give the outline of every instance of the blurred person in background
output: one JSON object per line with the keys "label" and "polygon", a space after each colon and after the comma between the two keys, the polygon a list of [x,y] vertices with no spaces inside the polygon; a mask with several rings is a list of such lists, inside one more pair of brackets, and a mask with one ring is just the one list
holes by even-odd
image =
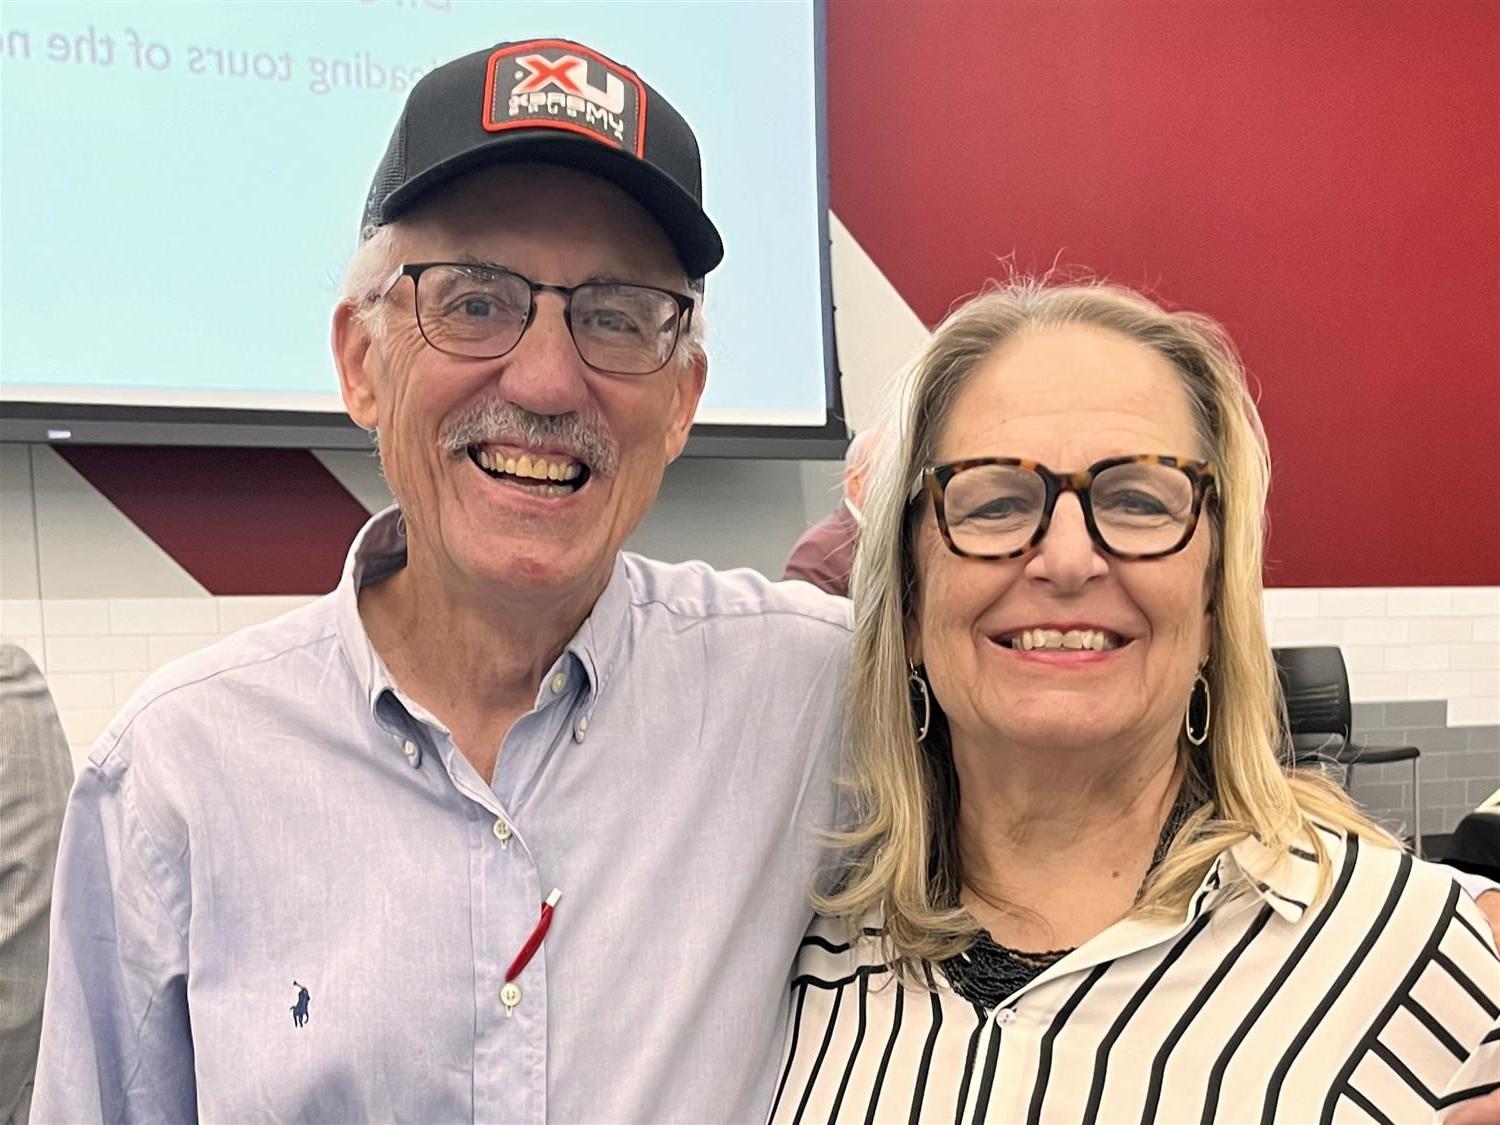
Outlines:
{"label": "blurred person in background", "polygon": [[862,518],[861,511],[867,482],[885,444],[878,429],[867,429],[854,436],[846,451],[843,475],[843,495],[835,510],[807,530],[795,544],[785,566],[783,578],[806,581],[828,593],[848,597],[849,581]]}
{"label": "blurred person in background", "polygon": [[66,800],[73,776],[70,751],[45,679],[28,652],[9,640],[0,640],[0,1125],[23,1125],[28,1119],[41,1024],[53,874]]}

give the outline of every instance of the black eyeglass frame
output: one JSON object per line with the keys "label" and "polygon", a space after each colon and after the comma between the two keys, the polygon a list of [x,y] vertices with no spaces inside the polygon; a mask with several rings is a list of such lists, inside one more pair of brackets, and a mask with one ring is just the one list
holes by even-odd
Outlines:
{"label": "black eyeglass frame", "polygon": [[[611,281],[588,281],[572,286],[536,282],[514,271],[468,262],[434,261],[399,265],[385,280],[371,298],[374,302],[386,298],[403,277],[410,277],[413,282],[413,311],[420,332],[425,342],[439,352],[457,357],[485,360],[503,357],[517,347],[535,320],[538,293],[553,292],[564,298],[563,318],[571,340],[582,359],[584,355],[574,331],[572,316],[573,298],[578,291],[594,287],[628,287],[662,294],[673,299],[678,309],[672,342],[660,364],[652,369],[623,371],[598,366],[584,359],[594,369],[610,374],[629,376],[644,376],[654,374],[667,366],[691,321],[695,303],[692,297],[672,290],[633,282]],[[467,270],[481,270],[493,276],[512,276],[525,283],[529,290],[529,306],[525,320],[513,343],[502,351],[481,355],[453,351],[435,344],[427,334],[422,319],[419,294],[420,278],[425,271],[440,267]]]}
{"label": "black eyeglass frame", "polygon": [[[991,560],[1017,558],[1038,545],[1046,534],[1058,500],[1067,491],[1077,495],[1091,541],[1108,555],[1125,560],[1149,560],[1169,556],[1183,550],[1193,537],[1208,494],[1217,492],[1216,470],[1210,462],[1181,459],[1169,455],[1143,454],[1104,459],[1079,472],[1058,474],[1035,460],[997,457],[969,459],[930,465],[922,469],[912,486],[908,502],[915,502],[924,491],[931,496],[939,531],[949,551],[960,557]],[[1194,490],[1190,515],[1180,540],[1168,549],[1146,553],[1122,552],[1111,547],[1100,532],[1092,506],[1091,487],[1096,477],[1106,470],[1128,464],[1154,464],[1178,470],[1188,478]],[[955,476],[972,469],[996,465],[1027,469],[1040,477],[1044,485],[1044,501],[1037,528],[1029,540],[1016,550],[1000,553],[984,553],[965,550],[955,544],[947,522],[944,501],[945,489]]]}

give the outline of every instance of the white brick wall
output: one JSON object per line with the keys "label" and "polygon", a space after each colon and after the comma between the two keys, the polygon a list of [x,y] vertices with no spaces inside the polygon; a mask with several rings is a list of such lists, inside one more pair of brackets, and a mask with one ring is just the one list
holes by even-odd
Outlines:
{"label": "white brick wall", "polygon": [[[1450,726],[1500,724],[1500,587],[1475,588],[1268,589],[1264,606],[1272,645],[1332,644],[1342,646],[1350,673],[1352,697],[1361,703],[1446,699]],[[75,756],[81,757],[115,711],[152,669],[249,625],[275,617],[313,599],[301,597],[0,600],[0,631],[21,641],[48,672]]]}
{"label": "white brick wall", "polygon": [[1342,648],[1350,678],[1351,694],[1356,702],[1398,702],[1437,699],[1448,700],[1448,725],[1470,726],[1500,723],[1500,587],[1332,589],[1267,589],[1264,601],[1270,641],[1274,646],[1337,645]]}
{"label": "white brick wall", "polygon": [[219,631],[218,599],[210,598],[147,598],[113,599],[109,601],[109,631],[113,634],[151,637],[188,634],[213,635]]}
{"label": "white brick wall", "polygon": [[265,621],[314,600],[308,597],[173,598],[0,600],[0,632],[22,643],[46,673],[76,764],[81,764],[93,742],[118,710],[154,669],[250,625]]}

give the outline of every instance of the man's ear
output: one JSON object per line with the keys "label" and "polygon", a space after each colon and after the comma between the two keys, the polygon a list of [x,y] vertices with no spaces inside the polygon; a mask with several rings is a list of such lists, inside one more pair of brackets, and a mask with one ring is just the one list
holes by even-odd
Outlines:
{"label": "man's ear", "polygon": [[863,493],[864,479],[863,474],[857,471],[853,465],[846,461],[842,474],[844,497],[856,508],[861,509],[865,506]]}
{"label": "man's ear", "polygon": [[363,429],[374,430],[378,421],[378,410],[371,359],[372,340],[369,328],[352,303],[341,300],[334,312],[331,333],[332,350],[339,377],[342,398],[350,418]]}
{"label": "man's ear", "polygon": [[696,410],[706,384],[707,357],[701,350],[694,348],[689,351],[689,361],[680,367],[676,375],[671,408],[672,416],[666,435],[666,459],[668,463],[676,460],[685,446]]}

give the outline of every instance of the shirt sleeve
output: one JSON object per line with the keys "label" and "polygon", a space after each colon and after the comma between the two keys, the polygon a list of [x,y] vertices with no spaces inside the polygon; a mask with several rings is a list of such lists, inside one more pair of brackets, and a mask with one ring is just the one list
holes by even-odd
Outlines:
{"label": "shirt sleeve", "polygon": [[1455,868],[1450,869],[1453,879],[1471,898],[1476,900],[1483,894],[1493,891],[1500,891],[1500,883],[1481,875],[1467,872]]}
{"label": "shirt sleeve", "polygon": [[794,546],[785,565],[783,576],[784,580],[802,580],[836,596],[847,597],[849,593],[849,580],[857,538],[857,527],[847,524],[836,512],[833,517],[827,517],[804,533]]}
{"label": "shirt sleeve", "polygon": [[1451,1081],[1441,1100],[1438,1121],[1444,1121],[1461,1106],[1472,1099],[1496,1094],[1500,1089],[1500,1023],[1496,1023],[1484,1037]]}
{"label": "shirt sleeve", "polygon": [[805,581],[821,590],[840,596],[846,596],[848,575],[838,573],[839,569],[824,543],[805,538],[796,544],[785,565],[782,579]]}
{"label": "shirt sleeve", "polygon": [[[1476,1017],[1493,1021],[1500,1015],[1500,958],[1486,920],[1472,902],[1461,895],[1457,920],[1465,933],[1451,932],[1452,941],[1444,941],[1446,957],[1438,960],[1447,978],[1445,985],[1458,984],[1442,1007],[1433,1002],[1434,1014],[1440,1021],[1451,1020],[1455,1030],[1465,1017],[1470,1024]],[[1438,1105],[1438,1121],[1445,1121],[1462,1102],[1500,1090],[1500,1023],[1494,1023],[1474,1038],[1461,1033],[1454,1036],[1465,1057],[1442,1093]]]}
{"label": "shirt sleeve", "polygon": [[55,858],[63,811],[72,776],[71,755],[43,677],[29,656],[16,645],[0,644],[0,1121],[25,1120],[40,1030],[47,952],[48,918]]}
{"label": "shirt sleeve", "polygon": [[72,793],[64,820],[55,881],[49,969],[32,1113],[32,1122],[182,1122],[196,1120],[194,1057],[187,1001],[187,850],[185,832],[172,851],[161,848],[157,838],[165,821],[161,800],[113,754],[96,750]]}

